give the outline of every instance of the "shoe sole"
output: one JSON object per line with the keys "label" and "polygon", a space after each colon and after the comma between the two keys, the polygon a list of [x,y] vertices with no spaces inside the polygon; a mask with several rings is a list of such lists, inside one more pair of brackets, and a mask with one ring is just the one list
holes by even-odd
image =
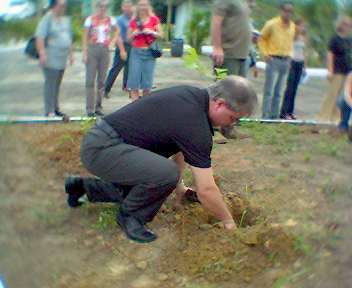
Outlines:
{"label": "shoe sole", "polygon": [[147,240],[141,240],[134,237],[129,234],[126,230],[124,226],[125,225],[122,225],[119,221],[117,217],[116,220],[117,223],[120,227],[122,231],[123,231],[127,238],[133,241],[141,244],[150,243],[156,240],[157,238],[157,237],[154,239],[149,241]]}

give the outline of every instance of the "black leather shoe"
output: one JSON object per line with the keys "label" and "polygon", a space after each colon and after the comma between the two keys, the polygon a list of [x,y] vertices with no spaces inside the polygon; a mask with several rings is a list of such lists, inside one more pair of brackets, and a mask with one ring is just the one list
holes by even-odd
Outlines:
{"label": "black leather shoe", "polygon": [[58,110],[55,110],[55,115],[59,117],[63,117],[68,116],[66,114]]}
{"label": "black leather shoe", "polygon": [[116,221],[129,239],[141,243],[146,243],[151,242],[157,239],[157,237],[155,233],[145,227],[139,220],[132,216],[126,216],[121,214],[123,213],[119,212],[118,212]]}
{"label": "black leather shoe", "polygon": [[103,112],[98,110],[99,111],[95,111],[95,115],[98,116],[103,117],[104,115],[104,113]]}
{"label": "black leather shoe", "polygon": [[88,114],[87,112],[87,117],[92,118],[96,116],[95,113],[91,112],[89,112]]}
{"label": "black leather shoe", "polygon": [[65,190],[68,196],[67,199],[67,204],[72,208],[78,207],[82,205],[83,203],[78,200],[85,194],[85,190],[84,190],[82,178],[77,176],[69,176],[65,178]]}

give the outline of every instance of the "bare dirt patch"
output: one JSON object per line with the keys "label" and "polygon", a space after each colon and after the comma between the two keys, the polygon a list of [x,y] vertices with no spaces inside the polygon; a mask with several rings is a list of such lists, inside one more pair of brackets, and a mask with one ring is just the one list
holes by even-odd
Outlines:
{"label": "bare dirt patch", "polygon": [[[352,149],[345,136],[332,137],[328,130],[304,128],[284,125],[266,126],[255,124],[244,125],[240,130],[249,134],[250,138],[238,141],[230,141],[224,145],[215,145],[213,155],[214,167],[217,182],[222,189],[239,227],[234,233],[225,233],[214,219],[197,204],[187,204],[180,210],[173,205],[173,196],[168,200],[151,226],[159,235],[159,240],[149,245],[137,245],[125,239],[114,222],[114,215],[118,208],[114,205],[86,205],[79,209],[71,210],[66,207],[63,186],[64,175],[68,173],[87,175],[79,160],[79,148],[80,140],[90,124],[19,126],[1,127],[1,141],[0,150],[4,159],[1,164],[1,188],[2,194],[0,226],[1,231],[0,244],[8,249],[0,253],[0,267],[6,282],[11,287],[226,287],[330,287],[323,283],[332,283],[337,287],[346,287],[351,274],[348,265],[352,250],[349,242],[352,196],[352,186],[350,180]],[[192,180],[187,170],[184,180],[192,186]],[[31,272],[18,277],[24,269]],[[338,272],[330,267],[339,267]]]}

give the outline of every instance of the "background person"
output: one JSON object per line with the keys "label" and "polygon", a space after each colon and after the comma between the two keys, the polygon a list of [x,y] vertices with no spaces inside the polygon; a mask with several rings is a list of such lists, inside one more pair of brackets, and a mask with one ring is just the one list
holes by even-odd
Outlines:
{"label": "background person", "polygon": [[259,73],[257,66],[257,51],[256,46],[258,42],[258,40],[260,36],[260,32],[256,30],[253,30],[252,33],[252,45],[248,56],[246,60],[246,77],[247,77],[250,70],[252,70],[253,76],[255,78],[257,78]]}
{"label": "background person", "polygon": [[68,57],[70,58],[70,63],[73,64],[72,36],[71,27],[69,18],[65,16],[66,4],[66,0],[50,0],[49,10],[40,21],[37,27],[35,35],[36,37],[36,44],[39,55],[39,62],[42,67],[45,81],[44,84],[44,108],[45,116],[65,116],[65,114],[59,110],[59,92]]}
{"label": "background person", "polygon": [[334,122],[338,121],[340,114],[336,104],[339,97],[343,89],[347,74],[351,71],[352,65],[352,41],[351,37],[352,27],[352,21],[350,17],[344,16],[337,21],[336,28],[336,33],[330,40],[328,48],[327,61],[328,75],[328,79],[330,83],[328,93],[325,97],[318,116],[319,120]]}
{"label": "background person", "polygon": [[284,1],[280,6],[280,16],[267,21],[261,32],[261,36],[258,43],[259,48],[264,58],[266,63],[262,115],[263,119],[274,119],[279,118],[280,111],[281,93],[288,71],[293,47],[293,43],[295,32],[295,25],[291,20],[294,11],[294,7],[292,1]]}
{"label": "background person", "polygon": [[[341,97],[341,98],[338,105],[341,113],[341,119],[339,124],[338,127],[341,132],[346,133],[349,131],[349,122],[351,114],[352,106],[352,73],[350,72],[346,80],[345,87],[344,86],[343,96],[345,97]],[[349,139],[351,134],[352,129],[350,127]]]}
{"label": "background person", "polygon": [[122,15],[117,17],[116,21],[119,27],[120,32],[120,36],[122,40],[127,54],[127,58],[120,49],[116,46],[114,59],[113,64],[108,74],[105,84],[105,92],[104,94],[105,98],[109,98],[109,94],[114,83],[118,75],[122,68],[124,69],[123,78],[123,82],[122,87],[124,91],[127,87],[128,71],[128,62],[130,51],[130,45],[128,41],[127,34],[129,23],[132,17],[133,13],[133,5],[132,1],[128,0],[124,0],[121,5]]}
{"label": "background person", "polygon": [[[88,117],[103,116],[102,105],[102,98],[104,91],[104,83],[110,59],[109,48],[110,43],[116,43],[121,51],[121,57],[126,59],[127,55],[124,47],[119,35],[118,27],[115,19],[107,15],[108,1],[106,0],[99,0],[97,3],[97,9],[96,14],[87,17],[84,23],[83,44],[83,60],[86,65],[86,110]],[[95,81],[97,81],[96,100],[94,104],[95,86]],[[113,37],[110,36],[113,32]]]}
{"label": "background person", "polygon": [[298,86],[299,86],[304,69],[305,65],[305,61],[306,35],[306,29],[303,20],[300,19],[295,21],[296,27],[295,38],[294,38],[292,59],[290,65],[290,69],[287,81],[286,89],[284,94],[284,98],[281,109],[280,118],[290,120],[295,120],[296,118],[294,113],[295,103],[295,99],[297,94]]}
{"label": "background person", "polygon": [[130,96],[133,101],[138,99],[140,97],[139,90],[143,90],[143,96],[149,94],[152,88],[153,84],[154,75],[156,60],[149,49],[152,43],[157,39],[162,37],[162,33],[160,25],[160,21],[158,17],[154,15],[152,8],[148,0],[140,0],[137,5],[136,10],[135,17],[131,20],[128,33],[128,37],[131,42],[132,50],[131,48],[129,63],[129,72],[127,84],[127,87],[130,91]]}
{"label": "background person", "polygon": [[[213,49],[212,57],[214,62],[214,67],[228,70],[227,71],[227,75],[238,75],[244,77],[246,76],[246,60],[249,54],[251,43],[251,38],[252,34],[250,22],[250,9],[247,3],[241,0],[216,0],[214,4],[212,20],[211,34]],[[253,5],[254,0],[248,1]]]}
{"label": "background person", "polygon": [[[86,168],[100,178],[91,178],[67,177],[65,187],[68,194],[68,204],[72,207],[79,206],[79,198],[86,193],[90,202],[120,202],[120,210],[117,216],[117,222],[129,238],[141,242],[150,242],[156,239],[156,235],[150,230],[146,228],[145,224],[152,221],[164,202],[174,189],[177,195],[184,195],[187,189],[181,180],[185,163],[189,163],[196,185],[198,198],[202,205],[224,224],[225,229],[235,229],[236,225],[219,189],[214,181],[211,158],[213,127],[229,126],[242,117],[252,113],[257,103],[257,98],[254,88],[245,78],[230,76],[225,79],[217,82],[206,89],[202,89],[190,86],[178,86],[156,91],[149,96],[133,102],[100,120],[85,137],[81,146],[81,159]],[[175,161],[168,158],[176,154]],[[159,117],[154,117],[156,112]]]}

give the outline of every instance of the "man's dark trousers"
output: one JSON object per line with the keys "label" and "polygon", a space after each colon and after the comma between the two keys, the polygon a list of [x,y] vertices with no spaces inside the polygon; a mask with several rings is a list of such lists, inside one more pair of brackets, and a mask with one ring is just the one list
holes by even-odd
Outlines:
{"label": "man's dark trousers", "polygon": [[138,219],[143,223],[151,222],[166,199],[175,188],[179,180],[179,170],[175,162],[150,151],[131,145],[124,143],[123,139],[116,133],[114,129],[103,120],[99,120],[95,127],[89,131],[82,142],[81,149],[81,159],[86,168],[93,174],[100,178],[84,178],[83,180],[85,191],[90,202],[116,202],[121,203],[120,209],[120,213],[132,216]]}
{"label": "man's dark trousers", "polygon": [[338,105],[341,111],[341,120],[339,124],[339,128],[344,131],[348,131],[349,127],[349,121],[352,111],[351,107],[347,104],[345,99],[340,99],[340,101],[338,101]]}
{"label": "man's dark trousers", "polygon": [[282,104],[280,116],[283,118],[294,113],[295,101],[299,84],[300,82],[304,67],[304,62],[302,61],[291,61],[291,63],[289,75],[287,79],[287,83],[286,90],[284,95],[284,99]]}
{"label": "man's dark trousers", "polygon": [[123,79],[123,86],[121,86],[125,89],[127,84],[128,74],[128,61],[130,53],[131,47],[128,43],[124,43],[125,48],[127,53],[127,57],[126,61],[122,60],[120,57],[120,49],[116,46],[115,53],[112,67],[109,71],[108,76],[105,83],[105,94],[109,94],[116,79],[122,68],[124,68]]}

